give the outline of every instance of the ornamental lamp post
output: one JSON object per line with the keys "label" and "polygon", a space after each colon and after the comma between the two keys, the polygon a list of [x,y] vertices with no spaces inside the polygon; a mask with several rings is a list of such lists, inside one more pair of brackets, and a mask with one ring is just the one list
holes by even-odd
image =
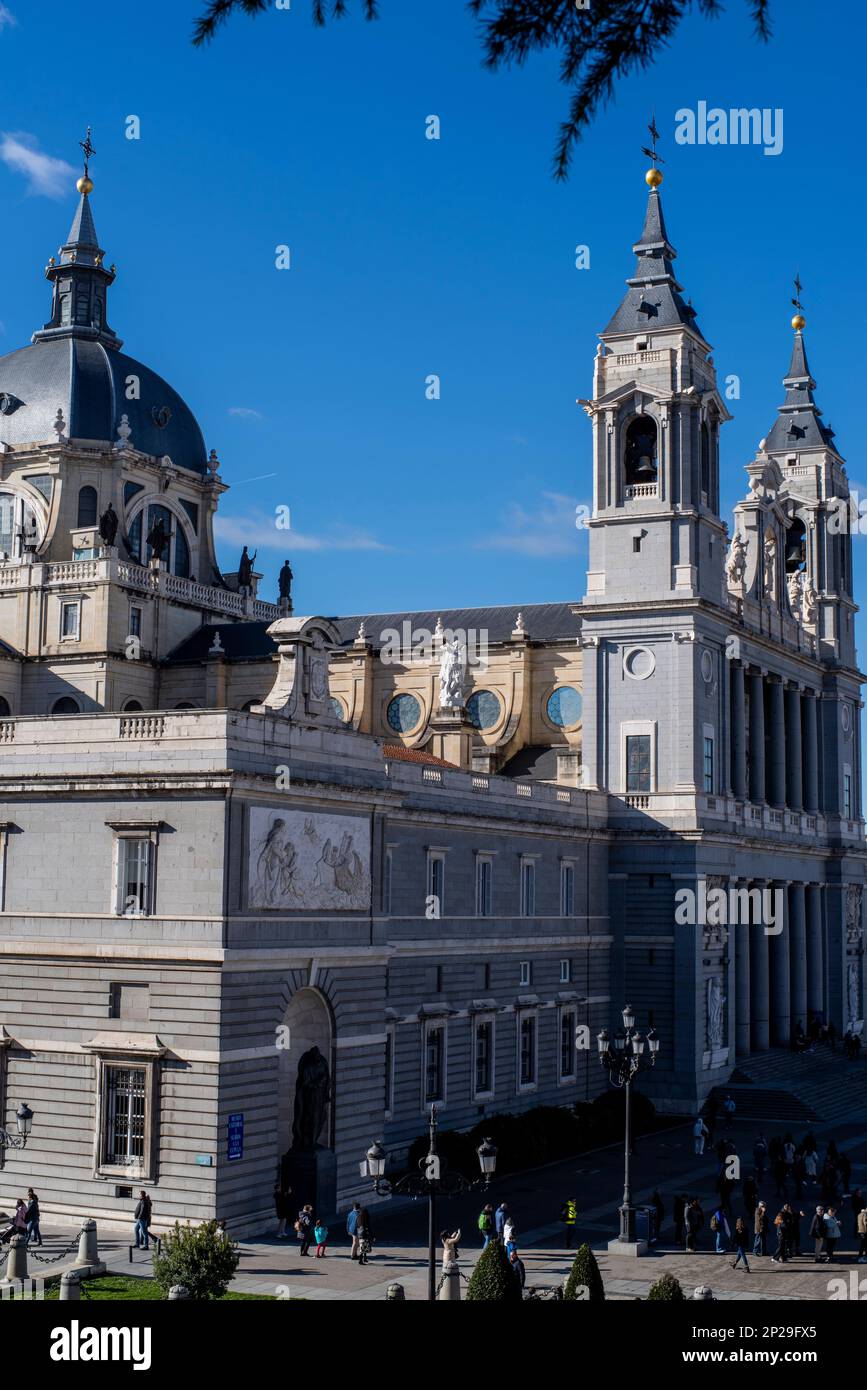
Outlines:
{"label": "ornamental lamp post", "polygon": [[625,1091],[624,1188],[620,1211],[620,1236],[608,1244],[612,1253],[625,1246],[635,1246],[638,1254],[635,1226],[635,1209],[632,1204],[630,1167],[631,1147],[631,1082],[641,1067],[646,1049],[651,1067],[655,1065],[660,1042],[654,1028],[649,1029],[645,1039],[635,1028],[635,1012],[630,1004],[622,1010],[623,1029],[618,1029],[612,1041],[604,1028],[597,1038],[599,1062],[607,1072],[610,1083]]}
{"label": "ornamental lamp post", "polygon": [[0,1128],[0,1150],[7,1148],[24,1148],[32,1128],[33,1112],[27,1104],[22,1102],[17,1109],[16,1116],[17,1137],[5,1129]]}
{"label": "ornamental lamp post", "polygon": [[428,1301],[436,1301],[436,1204],[438,1196],[451,1197],[480,1187],[487,1189],[496,1171],[497,1149],[490,1139],[485,1138],[476,1150],[481,1175],[473,1180],[465,1178],[459,1173],[448,1170],[446,1160],[437,1152],[437,1132],[436,1105],[432,1104],[430,1108],[428,1153],[418,1161],[418,1172],[410,1172],[392,1181],[385,1178],[386,1153],[379,1140],[372,1143],[362,1164],[362,1173],[372,1178],[374,1189],[379,1196],[408,1195],[413,1198],[428,1197]]}

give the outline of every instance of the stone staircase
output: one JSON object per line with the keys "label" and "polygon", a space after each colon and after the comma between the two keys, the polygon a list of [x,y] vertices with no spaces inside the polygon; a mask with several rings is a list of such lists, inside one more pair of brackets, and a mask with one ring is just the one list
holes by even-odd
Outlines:
{"label": "stone staircase", "polygon": [[726,1091],[730,1092],[737,1105],[736,1119],[760,1119],[764,1121],[832,1123],[838,1121],[867,1124],[867,1059],[863,1054],[857,1062],[847,1061],[838,1045],[836,1054],[822,1046],[812,1052],[797,1054],[787,1049],[773,1049],[743,1058],[732,1072],[728,1086],[716,1088],[719,1098]]}

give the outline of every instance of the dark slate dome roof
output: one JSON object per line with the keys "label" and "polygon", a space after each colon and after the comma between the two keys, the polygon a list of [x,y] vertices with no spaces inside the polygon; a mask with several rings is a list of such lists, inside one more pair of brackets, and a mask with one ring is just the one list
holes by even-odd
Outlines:
{"label": "dark slate dome roof", "polygon": [[[176,391],[156,373],[129,356],[96,341],[72,336],[42,339],[0,358],[0,440],[12,445],[55,440],[54,422],[59,408],[63,411],[68,439],[115,442],[122,414],[128,415],[132,447],[155,456],[169,455],[174,464],[203,474],[207,472],[204,439],[194,415]],[[139,378],[139,400],[126,399],[126,381],[131,376]],[[163,428],[156,421],[165,420]]]}

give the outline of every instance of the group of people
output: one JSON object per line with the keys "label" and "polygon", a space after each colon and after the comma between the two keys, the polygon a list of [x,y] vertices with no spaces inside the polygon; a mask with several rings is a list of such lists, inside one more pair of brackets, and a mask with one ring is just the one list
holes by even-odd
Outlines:
{"label": "group of people", "polygon": [[5,1244],[17,1235],[25,1237],[26,1243],[41,1246],[43,1242],[40,1230],[40,1216],[38,1196],[32,1187],[27,1190],[27,1198],[16,1198],[16,1210],[7,1227],[0,1234],[0,1243]]}
{"label": "group of people", "polygon": [[510,1267],[522,1290],[525,1286],[526,1276],[525,1266],[520,1257],[517,1245],[517,1226],[508,1203],[504,1201],[495,1209],[492,1203],[487,1203],[479,1214],[477,1226],[482,1238],[482,1251],[494,1241],[498,1242],[504,1249],[508,1258]]}
{"label": "group of people", "polygon": [[[308,1203],[301,1206],[292,1222],[291,1188],[283,1187],[278,1181],[274,1190],[275,1209],[278,1222],[276,1236],[281,1239],[290,1239],[290,1222],[300,1244],[299,1255],[308,1257],[315,1242],[315,1258],[325,1258],[330,1232],[324,1218],[314,1215],[314,1207]],[[368,1263],[373,1243],[373,1226],[368,1209],[356,1202],[348,1213],[346,1221],[346,1231],[350,1241],[350,1257],[361,1265]]]}
{"label": "group of people", "polygon": [[[848,1200],[858,1244],[858,1263],[867,1263],[867,1208],[860,1188],[850,1189],[851,1162],[831,1139],[822,1157],[811,1131],[798,1144],[790,1133],[767,1140],[760,1132],[753,1146],[754,1171],[739,1179],[740,1159],[734,1144],[722,1138],[716,1146],[718,1164],[715,1184],[717,1198],[709,1223],[717,1254],[734,1254],[733,1268],[741,1265],[749,1273],[748,1250],[756,1257],[768,1256],[770,1236],[777,1238],[771,1259],[773,1263],[785,1263],[804,1252],[807,1233],[800,1224],[809,1214],[799,1206],[806,1189],[814,1188],[821,1199],[810,1215],[809,1234],[815,1262],[831,1263],[843,1232],[842,1204]],[[707,1219],[699,1197],[682,1192],[674,1198],[675,1242],[694,1252]],[[695,1121],[696,1152],[703,1152],[705,1139],[711,1135],[716,1113],[706,1113]],[[773,1216],[767,1201],[760,1198],[760,1187],[772,1181],[780,1205]],[[744,1214],[735,1218],[732,1209],[733,1195],[740,1184]],[[655,1193],[659,1225],[662,1219],[660,1194]]]}

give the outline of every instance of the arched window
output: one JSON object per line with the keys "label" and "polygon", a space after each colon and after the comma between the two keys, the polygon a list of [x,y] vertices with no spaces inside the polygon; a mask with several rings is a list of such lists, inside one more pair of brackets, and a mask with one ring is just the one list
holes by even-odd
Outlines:
{"label": "arched window", "polygon": [[190,556],[188,544],[182,527],[176,520],[174,530],[175,538],[174,561],[173,570],[174,574],[180,577],[189,578],[190,572]]}
{"label": "arched window", "polygon": [[806,564],[806,528],[802,519],[795,517],[788,528],[786,538],[785,563],[785,570],[787,574],[795,573],[805,568]]}
{"label": "arched window", "polygon": [[637,417],[630,422],[626,434],[624,466],[626,486],[656,485],[658,473],[657,442],[657,428],[656,423],[651,416],[643,415]]}
{"label": "arched window", "polygon": [[123,712],[134,712],[141,711],[143,708],[142,704],[137,699],[129,699],[124,704],[122,708]]}
{"label": "arched window", "polygon": [[78,528],[95,526],[97,522],[97,510],[98,502],[96,489],[91,486],[85,486],[79,489],[77,523]]}
{"label": "arched window", "polygon": [[191,702],[181,702],[173,708],[178,711],[187,710],[192,710],[198,707]]}
{"label": "arched window", "polygon": [[709,500],[711,491],[710,446],[710,433],[707,423],[702,422],[700,433],[700,487],[703,501],[707,504]]}
{"label": "arched window", "polygon": [[77,701],[73,698],[69,696],[63,696],[56,700],[53,705],[51,711],[52,715],[71,715],[80,713],[80,708]]}
{"label": "arched window", "polygon": [[11,708],[8,700],[4,697],[0,695],[0,717],[7,717],[11,715]]}

